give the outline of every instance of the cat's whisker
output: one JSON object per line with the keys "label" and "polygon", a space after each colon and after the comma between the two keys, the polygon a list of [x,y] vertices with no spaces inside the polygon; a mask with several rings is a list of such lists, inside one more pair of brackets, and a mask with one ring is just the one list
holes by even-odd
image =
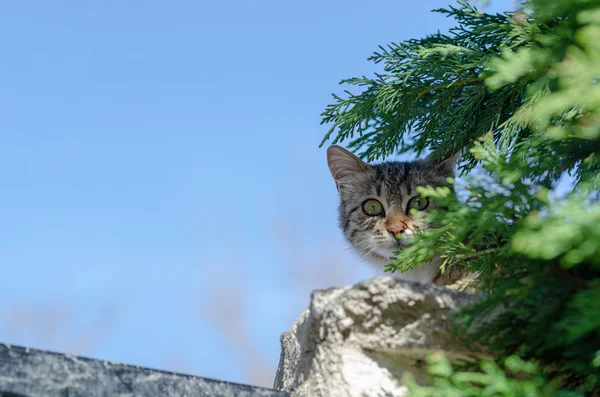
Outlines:
{"label": "cat's whisker", "polygon": [[[372,246],[373,248],[373,244],[368,244],[364,247],[355,247],[358,248],[359,252],[362,252],[367,250],[371,248]],[[355,246],[357,245],[356,243]]]}
{"label": "cat's whisker", "polygon": [[353,243],[356,245],[361,245],[365,243],[370,243],[366,245],[370,245],[373,241],[373,239],[369,237],[359,241]]}
{"label": "cat's whisker", "polygon": [[360,260],[365,260],[370,253],[371,253],[372,249],[370,250],[363,255],[361,256]]}
{"label": "cat's whisker", "polygon": [[376,247],[375,246],[371,246],[369,250],[362,256],[361,260],[363,260],[370,254],[374,251]]}
{"label": "cat's whisker", "polygon": [[[368,237],[361,239],[363,240],[354,241],[353,244],[358,246],[363,244],[367,242],[371,242],[371,243],[376,241],[376,239],[371,236],[366,236]],[[369,243],[368,245],[370,245]]]}

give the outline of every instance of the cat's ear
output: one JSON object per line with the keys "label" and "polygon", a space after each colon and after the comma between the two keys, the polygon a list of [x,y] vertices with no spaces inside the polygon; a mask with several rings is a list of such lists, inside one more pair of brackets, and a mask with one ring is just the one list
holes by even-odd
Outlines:
{"label": "cat's ear", "polygon": [[445,175],[453,177],[454,175],[454,170],[456,163],[460,160],[461,156],[460,151],[445,157],[440,157],[434,153],[429,154],[424,161],[433,165],[437,171]]}
{"label": "cat's ear", "polygon": [[368,172],[371,168],[368,164],[364,162],[358,157],[349,151],[337,145],[333,145],[327,149],[327,160],[330,171],[337,184],[344,178],[351,175]]}

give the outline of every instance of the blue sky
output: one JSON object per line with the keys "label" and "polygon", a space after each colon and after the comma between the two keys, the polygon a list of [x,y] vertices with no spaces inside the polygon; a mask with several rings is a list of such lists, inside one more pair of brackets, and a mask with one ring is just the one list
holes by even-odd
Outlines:
{"label": "blue sky", "polygon": [[[0,89],[0,267],[0,341],[239,382],[269,385],[279,356],[279,335],[289,328],[308,303],[311,290],[358,281],[375,274],[346,249],[336,225],[337,193],[318,144],[329,127],[320,125],[320,115],[334,92],[340,93],[339,80],[380,70],[365,59],[380,45],[446,30],[453,22],[429,10],[448,5],[449,1],[315,1],[293,2],[271,1],[85,1],[3,2],[0,8],[0,46],[3,50]],[[512,9],[512,1],[491,1],[490,11]]]}

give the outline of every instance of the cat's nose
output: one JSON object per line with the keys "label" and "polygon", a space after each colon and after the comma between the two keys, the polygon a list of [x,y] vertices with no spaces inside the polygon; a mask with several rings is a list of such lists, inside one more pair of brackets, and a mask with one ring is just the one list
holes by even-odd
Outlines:
{"label": "cat's nose", "polygon": [[389,227],[387,230],[392,234],[393,234],[396,239],[399,239],[401,234],[406,230],[406,228],[402,226],[400,226],[394,225],[396,226]]}

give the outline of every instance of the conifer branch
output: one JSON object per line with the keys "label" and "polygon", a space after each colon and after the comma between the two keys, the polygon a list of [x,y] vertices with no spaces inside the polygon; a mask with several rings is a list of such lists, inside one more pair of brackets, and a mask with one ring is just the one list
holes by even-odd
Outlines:
{"label": "conifer branch", "polygon": [[418,97],[421,97],[431,92],[432,92],[453,87],[459,87],[463,85],[475,83],[484,81],[483,77],[473,77],[468,79],[444,84],[437,85],[424,90],[418,93]]}

